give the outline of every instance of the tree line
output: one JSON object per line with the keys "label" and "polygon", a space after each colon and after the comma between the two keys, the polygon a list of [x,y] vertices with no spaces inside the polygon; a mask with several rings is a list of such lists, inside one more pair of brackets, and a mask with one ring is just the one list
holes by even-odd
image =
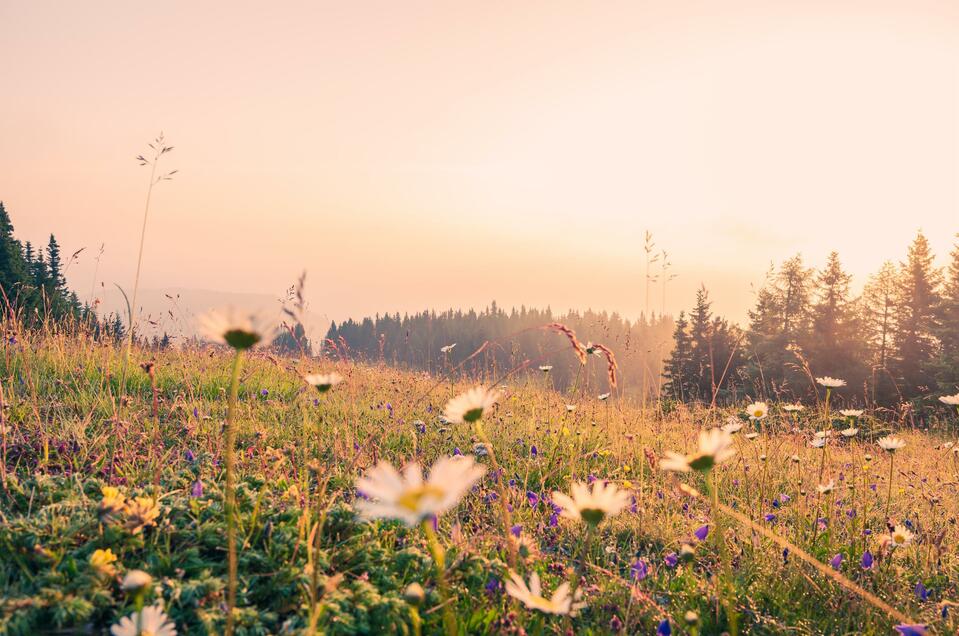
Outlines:
{"label": "tree line", "polygon": [[[601,394],[610,391],[607,360],[599,356],[589,356],[585,369],[580,364],[567,340],[542,327],[558,322],[572,329],[583,344],[591,342],[605,345],[614,351],[618,370],[618,389],[641,395],[644,385],[648,395],[658,390],[663,359],[670,349],[673,320],[667,316],[654,315],[631,321],[618,314],[592,311],[555,314],[549,309],[513,308],[508,312],[493,302],[480,311],[423,311],[412,315],[386,314],[332,324],[326,336],[325,349],[327,355],[377,362],[439,374],[467,374],[493,381],[512,371],[541,375],[558,390],[573,387]],[[480,354],[469,357],[487,343]],[[547,371],[540,371],[539,367],[552,367]]]}
{"label": "tree line", "polygon": [[[25,327],[32,328],[44,325],[82,329],[96,340],[122,341],[127,333],[127,324],[119,314],[113,313],[100,317],[89,303],[81,303],[77,294],[68,288],[65,276],[66,263],[55,235],[51,234],[45,246],[34,246],[30,241],[22,242],[15,236],[13,223],[4,203],[0,200],[0,307],[14,315]],[[164,349],[172,344],[169,336],[165,333],[150,340],[134,335],[134,339],[140,346]]]}
{"label": "tree line", "polygon": [[938,268],[927,238],[920,231],[909,247],[904,260],[898,263],[887,261],[869,278],[859,296],[851,292],[852,276],[843,270],[838,253],[831,253],[822,269],[807,266],[799,254],[770,270],[749,314],[749,325],[743,329],[713,315],[707,289],[700,288],[692,311],[678,315],[673,335],[674,347],[664,366],[664,397],[685,401],[728,403],[743,399],[803,400],[814,397],[815,377],[830,376],[846,381],[842,394],[851,403],[890,406],[955,393],[959,384],[959,244],[952,250],[947,268]]}
{"label": "tree line", "polygon": [[64,265],[60,245],[52,233],[45,247],[36,247],[29,241],[22,243],[15,237],[13,224],[3,202],[0,202],[0,282],[6,306],[19,312],[22,319],[30,325],[48,320],[59,321],[65,318],[79,318],[85,312],[75,292],[68,289],[64,273]]}

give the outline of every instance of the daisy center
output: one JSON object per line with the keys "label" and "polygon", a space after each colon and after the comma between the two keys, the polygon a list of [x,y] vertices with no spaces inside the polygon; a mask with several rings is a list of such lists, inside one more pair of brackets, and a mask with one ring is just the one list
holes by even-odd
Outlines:
{"label": "daisy center", "polygon": [[406,491],[398,498],[397,503],[399,506],[413,512],[419,512],[421,507],[421,503],[425,497],[441,498],[446,493],[441,488],[431,485],[424,485],[417,488],[413,488]]}

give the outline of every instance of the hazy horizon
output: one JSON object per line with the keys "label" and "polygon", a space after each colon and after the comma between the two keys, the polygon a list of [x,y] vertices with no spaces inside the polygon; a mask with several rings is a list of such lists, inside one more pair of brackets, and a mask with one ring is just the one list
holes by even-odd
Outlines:
{"label": "hazy horizon", "polygon": [[[42,244],[53,231],[67,254],[86,248],[66,276],[84,301],[94,283],[95,255],[106,244],[95,278],[107,287],[132,285],[148,173],[133,160],[161,129],[175,148],[164,164],[180,173],[154,191],[141,287],[279,295],[306,269],[312,310],[333,319],[446,307],[526,306],[617,311],[633,319],[645,308],[643,234],[648,229],[674,265],[665,310],[674,314],[692,304],[695,289],[705,283],[719,313],[741,323],[769,266],[800,252],[816,268],[834,248],[859,287],[886,259],[901,260],[916,231],[922,228],[943,265],[959,228],[959,5],[946,3],[724,3],[724,7],[686,3],[393,5],[288,4],[282,13],[255,4],[171,2],[161,7],[115,2],[81,5],[44,1],[0,6],[4,57],[31,62],[0,67],[5,94],[0,111],[0,192],[20,238]],[[661,311],[661,289],[655,287],[649,309]]]}

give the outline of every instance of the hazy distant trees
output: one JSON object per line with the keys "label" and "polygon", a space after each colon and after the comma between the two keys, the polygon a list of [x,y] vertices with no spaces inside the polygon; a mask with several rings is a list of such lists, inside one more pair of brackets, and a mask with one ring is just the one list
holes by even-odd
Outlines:
{"label": "hazy distant trees", "polygon": [[[721,398],[741,396],[764,398],[799,399],[812,395],[815,376],[828,375],[846,380],[847,386],[840,393],[848,399],[862,403],[888,404],[936,393],[955,393],[959,384],[959,244],[953,251],[945,276],[936,266],[928,241],[920,232],[908,248],[906,259],[898,265],[887,262],[867,280],[860,297],[851,296],[852,277],[843,270],[838,253],[832,252],[822,270],[809,269],[798,254],[770,271],[750,313],[743,347],[727,358],[730,368],[716,394]],[[702,369],[716,370],[720,360],[714,345],[712,361],[707,362],[701,340],[709,319],[707,295],[700,289],[689,321],[677,320],[674,349],[665,366],[666,395],[676,399],[710,401]]]}
{"label": "hazy distant trees", "polygon": [[[605,359],[590,355],[585,372],[565,339],[541,328],[552,322],[559,322],[573,329],[582,343],[599,342],[614,350],[619,367],[620,387],[635,396],[641,396],[645,377],[647,393],[651,395],[657,392],[662,370],[662,362],[672,345],[673,320],[659,315],[630,321],[615,313],[587,311],[556,315],[549,309],[514,308],[507,312],[494,303],[481,311],[426,311],[410,315],[388,314],[331,324],[325,346],[326,354],[442,373],[465,362],[461,370],[492,382],[510,370],[523,365],[535,372],[539,365],[553,365],[548,378],[558,388],[574,387],[599,393],[608,391]],[[488,341],[489,345],[471,360],[465,360]],[[444,353],[441,348],[452,344],[456,347]]]}

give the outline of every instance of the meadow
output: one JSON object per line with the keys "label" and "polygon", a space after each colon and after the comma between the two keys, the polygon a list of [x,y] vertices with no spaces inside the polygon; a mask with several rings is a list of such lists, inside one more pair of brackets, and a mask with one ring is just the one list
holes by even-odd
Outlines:
{"label": "meadow", "polygon": [[254,327],[220,328],[226,344],[158,351],[134,348],[128,365],[123,348],[81,332],[24,329],[7,321],[0,360],[2,459],[0,498],[0,634],[303,634],[889,634],[956,633],[959,583],[956,408],[946,404],[925,430],[899,428],[867,412],[840,413],[844,406],[819,385],[819,402],[802,408],[776,403],[720,408],[667,403],[646,405],[575,386],[563,394],[549,389],[549,368],[499,377],[435,376],[328,358],[278,358],[239,338]]}

